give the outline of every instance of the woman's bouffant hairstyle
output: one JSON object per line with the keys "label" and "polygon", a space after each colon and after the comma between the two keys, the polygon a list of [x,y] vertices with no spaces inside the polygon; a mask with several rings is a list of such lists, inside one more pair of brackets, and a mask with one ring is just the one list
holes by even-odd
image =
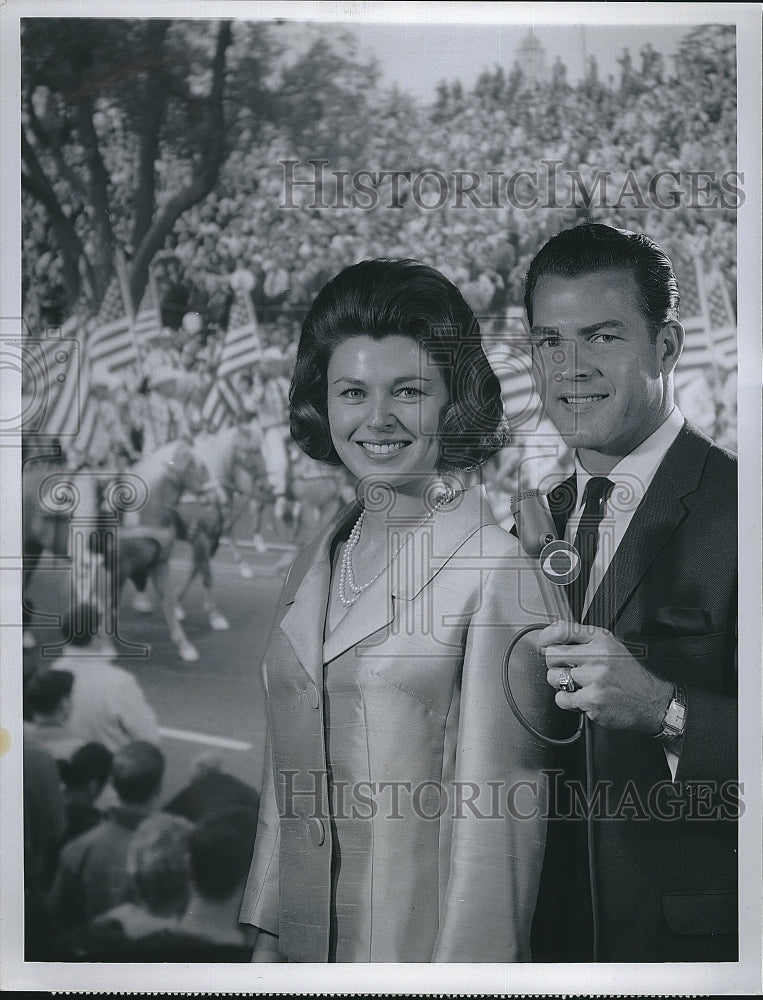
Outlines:
{"label": "woman's bouffant hairstyle", "polygon": [[291,435],[309,458],[335,465],[342,464],[332,444],[329,428],[327,370],[334,348],[350,337],[364,335],[379,340],[391,335],[409,336],[422,346],[442,372],[450,401],[443,410],[439,426],[440,452],[439,468],[443,471],[469,468],[482,464],[509,441],[508,425],[504,415],[500,384],[484,352],[476,317],[455,285],[434,268],[411,259],[373,259],[349,266],[328,282],[318,294],[303,324],[290,391]]}

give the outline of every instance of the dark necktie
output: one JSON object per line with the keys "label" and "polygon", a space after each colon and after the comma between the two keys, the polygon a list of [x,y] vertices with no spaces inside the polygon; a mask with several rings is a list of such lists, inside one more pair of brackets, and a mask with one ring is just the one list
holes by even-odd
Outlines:
{"label": "dark necktie", "polygon": [[577,621],[581,621],[585,597],[591,569],[598,548],[599,538],[599,526],[603,516],[606,501],[615,485],[605,477],[593,477],[588,481],[584,494],[584,507],[573,544],[580,556],[581,564],[580,576],[567,588],[573,617]]}
{"label": "dark necktie", "polygon": [[556,529],[558,538],[563,539],[565,534],[566,525],[575,507],[577,499],[576,474],[572,475],[552,488],[547,495],[548,504]]}

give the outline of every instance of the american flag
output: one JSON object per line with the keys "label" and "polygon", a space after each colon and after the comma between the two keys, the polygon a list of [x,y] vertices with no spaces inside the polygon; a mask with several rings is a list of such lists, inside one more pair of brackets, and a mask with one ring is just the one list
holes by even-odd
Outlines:
{"label": "american flag", "polygon": [[680,390],[688,385],[704,372],[734,369],[737,364],[737,330],[735,313],[724,276],[715,263],[706,271],[700,256],[696,255],[689,261],[684,262],[679,274],[679,286],[681,298],[680,318],[686,332],[684,351],[675,372],[675,381],[680,404]]}
{"label": "american flag", "polygon": [[140,307],[133,323],[134,343],[142,354],[145,353],[147,342],[162,329],[161,315],[158,303],[159,297],[153,275],[149,275],[149,281]]}
{"label": "american flag", "polygon": [[129,316],[125,305],[120,278],[116,273],[110,282],[98,313],[91,324],[87,344],[87,353],[90,366],[99,366],[111,371],[126,367],[135,360],[135,349]]}
{"label": "american flag", "polygon": [[231,308],[228,325],[219,357],[214,381],[202,406],[202,416],[209,430],[213,432],[225,424],[231,424],[240,414],[239,398],[233,382],[235,376],[258,361],[261,353],[261,345],[256,315],[249,292],[244,288],[237,288]]}
{"label": "american flag", "polygon": [[[143,306],[132,323],[126,306],[124,274],[117,259],[117,267],[96,316],[84,322],[76,317],[69,319],[62,328],[49,329],[46,337],[36,340],[36,351],[44,351],[48,380],[47,403],[43,417],[31,413],[24,425],[24,431],[67,439],[79,450],[87,453],[98,411],[90,391],[91,380],[94,372],[121,373],[139,364],[137,332],[154,330],[159,322],[155,291],[150,284]],[[65,365],[61,360],[64,354],[71,356]]]}
{"label": "american flag", "polygon": [[89,448],[97,415],[97,406],[90,390],[90,380],[96,371],[105,371],[110,374],[126,370],[137,362],[136,344],[124,293],[124,278],[118,260],[117,272],[112,278],[98,313],[91,325],[86,345],[86,370],[83,388],[84,400],[80,432],[76,443],[79,450],[86,455]]}
{"label": "american flag", "polygon": [[[131,332],[118,277],[114,275],[108,287],[97,316],[89,321],[73,315],[62,327],[48,329],[44,338],[27,338],[27,372],[33,392],[42,402],[43,406],[30,405],[24,419],[23,431],[38,436],[66,439],[80,447],[86,446],[92,432],[94,416],[89,394],[90,375],[95,366],[113,371],[130,363],[135,357]],[[36,377],[40,354],[44,359],[45,380],[44,397],[40,396]]]}

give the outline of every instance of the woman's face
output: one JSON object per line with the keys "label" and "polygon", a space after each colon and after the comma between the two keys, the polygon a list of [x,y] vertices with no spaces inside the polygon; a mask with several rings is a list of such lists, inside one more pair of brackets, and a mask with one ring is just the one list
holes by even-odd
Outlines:
{"label": "woman's face", "polygon": [[328,414],[332,442],[343,464],[358,479],[388,484],[397,489],[418,484],[423,489],[437,468],[440,449],[438,431],[441,411],[449,402],[447,389],[441,372],[414,338],[393,334],[378,341],[364,334],[348,338],[335,348],[327,368]]}

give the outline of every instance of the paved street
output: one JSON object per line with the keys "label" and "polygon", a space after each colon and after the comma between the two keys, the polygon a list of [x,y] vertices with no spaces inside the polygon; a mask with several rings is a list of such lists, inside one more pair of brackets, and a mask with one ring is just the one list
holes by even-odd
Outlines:
{"label": "paved street", "polygon": [[[213,560],[214,590],[218,605],[231,624],[229,631],[213,632],[203,612],[201,584],[196,580],[187,596],[185,629],[189,638],[198,649],[201,657],[197,663],[183,663],[170,640],[160,612],[142,613],[132,610],[133,585],[125,585],[119,612],[120,638],[151,647],[147,657],[120,657],[117,662],[135,675],[158,716],[167,763],[164,797],[168,798],[187,782],[193,761],[201,753],[216,753],[223,762],[224,769],[260,788],[264,734],[263,696],[259,668],[286,569],[276,569],[285,554],[283,547],[259,556],[250,549],[246,554],[254,575],[244,580],[232,561],[230,547],[223,544]],[[38,610],[60,613],[65,606],[68,573],[44,569],[36,574],[30,593]],[[180,581],[188,570],[189,547],[177,542],[171,565],[173,581]],[[34,630],[40,642],[58,642],[61,635],[56,628],[39,629]],[[28,651],[26,666],[32,666],[40,655],[39,649]]]}

